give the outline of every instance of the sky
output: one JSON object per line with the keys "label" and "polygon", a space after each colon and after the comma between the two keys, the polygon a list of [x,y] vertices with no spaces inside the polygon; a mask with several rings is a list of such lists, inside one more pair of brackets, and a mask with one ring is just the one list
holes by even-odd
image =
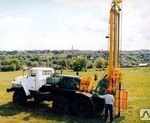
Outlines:
{"label": "sky", "polygon": [[[108,39],[104,38],[108,35],[109,25],[109,12],[111,5],[111,0],[0,0],[0,50],[42,50],[46,49],[51,50],[68,50],[72,48],[82,50],[108,50]],[[150,1],[148,0],[140,1],[142,0],[123,0],[122,9],[122,27],[121,50],[129,50],[150,49],[150,12]]]}

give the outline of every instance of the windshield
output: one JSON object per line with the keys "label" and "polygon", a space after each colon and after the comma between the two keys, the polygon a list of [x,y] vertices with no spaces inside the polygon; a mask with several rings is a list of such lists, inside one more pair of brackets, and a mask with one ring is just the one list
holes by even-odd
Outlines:
{"label": "windshield", "polygon": [[43,70],[42,75],[52,75],[52,71],[50,70]]}

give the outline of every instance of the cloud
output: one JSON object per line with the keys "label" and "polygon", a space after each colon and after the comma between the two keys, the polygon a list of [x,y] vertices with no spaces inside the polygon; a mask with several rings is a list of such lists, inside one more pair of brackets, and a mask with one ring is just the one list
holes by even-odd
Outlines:
{"label": "cloud", "polygon": [[133,1],[123,1],[123,8],[122,13],[123,11],[122,28],[122,33],[123,37],[122,38],[123,42],[122,43],[123,49],[131,50],[136,49],[150,49],[150,45],[147,45],[150,39],[149,33],[150,31],[149,25],[150,21],[149,22],[150,15],[148,13],[150,10],[149,6],[150,2],[149,0],[144,0],[143,2],[139,2],[135,0],[131,0]]}
{"label": "cloud", "polygon": [[0,16],[0,26],[14,26],[23,24],[28,23],[30,23],[31,22],[31,18],[25,17],[23,17],[19,16],[21,17],[9,16]]}
{"label": "cloud", "polygon": [[[40,8],[43,2],[43,0],[41,2],[37,3],[37,6],[31,5],[28,10],[32,13],[24,13],[17,11],[10,12],[12,9],[7,8],[7,11],[0,13],[0,40],[5,42],[5,46],[3,42],[1,45],[5,50],[9,43],[10,45],[10,49],[14,41],[15,42],[14,49],[15,49],[18,43],[22,44],[24,46],[34,48],[47,47],[55,49],[58,48],[65,48],[69,47],[73,44],[80,49],[104,49],[103,44],[107,45],[104,37],[107,35],[108,31],[109,15],[109,11],[111,4],[111,0],[44,0],[48,8],[46,9]],[[150,21],[150,13],[149,15],[150,7],[149,8],[150,0],[145,0],[141,2],[134,0],[126,1],[128,0],[123,0],[123,6],[122,13],[123,11],[122,28],[122,42],[123,50],[126,49],[130,50],[135,49],[143,49],[145,48],[150,49],[149,41],[150,39],[149,33],[150,31],[149,25]],[[35,13],[31,12],[37,9],[42,15],[35,18]],[[23,9],[28,5],[20,3],[20,7],[22,5]],[[37,45],[31,46],[31,41]],[[44,39],[45,41],[44,46],[42,45]],[[13,6],[10,3],[10,8]],[[49,43],[52,41],[53,45]],[[63,42],[64,46],[60,43]],[[45,8],[45,4],[43,4],[44,8]],[[52,11],[55,14],[51,14]],[[33,2],[35,0],[30,0]]]}
{"label": "cloud", "polygon": [[96,7],[101,6],[106,6],[108,2],[108,6],[109,4],[110,6],[109,2],[111,2],[111,0],[108,0],[107,2],[104,0],[105,1],[101,0],[53,0],[50,2],[57,4],[63,5],[76,6],[82,6],[80,7],[85,6],[83,7],[88,6],[98,6]]}
{"label": "cloud", "polygon": [[[150,11],[149,5],[150,1],[148,0],[142,1],[144,2],[139,2],[135,0],[131,0],[133,1],[123,1],[123,10],[122,31],[123,49],[129,49],[127,50],[136,49],[140,49],[140,46],[146,48],[150,49],[150,44],[149,46],[147,45],[150,39],[149,33],[150,31],[149,25],[150,21],[150,15],[149,17],[147,13]],[[94,17],[89,14],[81,13],[77,15],[72,16],[71,18],[67,19],[68,20],[66,25],[67,27],[70,31],[79,32],[83,31],[92,32],[101,32],[105,33],[108,32],[108,20],[103,20],[104,16],[109,16],[109,14],[107,14],[110,7],[111,1],[112,0],[107,1],[97,0],[53,0],[56,4],[67,5],[84,7],[86,8],[87,6],[94,7],[100,7],[101,9],[101,18],[97,17]],[[102,10],[104,12],[105,10],[106,14],[105,12],[102,16]],[[141,42],[143,42],[142,46],[141,43]],[[137,44],[138,46],[135,45]]]}
{"label": "cloud", "polygon": [[67,25],[66,23],[67,29],[69,29],[71,31],[86,31],[97,32],[101,32],[105,31],[108,24],[106,21],[99,18],[91,17],[93,16],[84,13],[80,13],[80,14],[73,16],[67,19]]}
{"label": "cloud", "polygon": [[1,45],[0,50],[4,50],[4,49],[8,50],[17,49],[21,49],[24,45],[25,47],[26,42],[28,41],[28,37],[30,37],[31,27],[30,27],[32,23],[32,19],[27,17],[19,16],[2,16],[1,14],[0,19],[0,35]]}

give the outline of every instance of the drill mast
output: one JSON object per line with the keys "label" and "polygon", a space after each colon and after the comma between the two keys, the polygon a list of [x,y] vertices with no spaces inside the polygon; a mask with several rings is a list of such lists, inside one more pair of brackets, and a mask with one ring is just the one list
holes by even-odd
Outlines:
{"label": "drill mast", "polygon": [[120,13],[121,9],[120,6],[121,0],[113,0],[112,3],[112,5],[110,11],[110,18],[109,23],[110,27],[109,34],[109,57],[108,61],[107,74],[108,74],[107,79],[109,83],[109,88],[110,90],[115,91],[118,87],[118,83],[120,82],[121,76],[121,72],[119,68],[119,50],[120,34]]}

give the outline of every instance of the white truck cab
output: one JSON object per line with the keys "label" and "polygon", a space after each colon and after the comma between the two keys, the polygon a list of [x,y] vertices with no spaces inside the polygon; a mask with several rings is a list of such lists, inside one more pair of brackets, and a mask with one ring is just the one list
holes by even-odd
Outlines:
{"label": "white truck cab", "polygon": [[21,88],[21,87],[23,88],[26,95],[27,96],[31,95],[30,94],[30,91],[38,91],[41,86],[42,88],[42,85],[46,84],[46,78],[52,76],[55,72],[56,71],[52,68],[40,67],[34,67],[36,68],[31,68],[29,72],[29,75],[25,76],[16,77],[14,81],[10,82],[12,83],[13,88]]}

